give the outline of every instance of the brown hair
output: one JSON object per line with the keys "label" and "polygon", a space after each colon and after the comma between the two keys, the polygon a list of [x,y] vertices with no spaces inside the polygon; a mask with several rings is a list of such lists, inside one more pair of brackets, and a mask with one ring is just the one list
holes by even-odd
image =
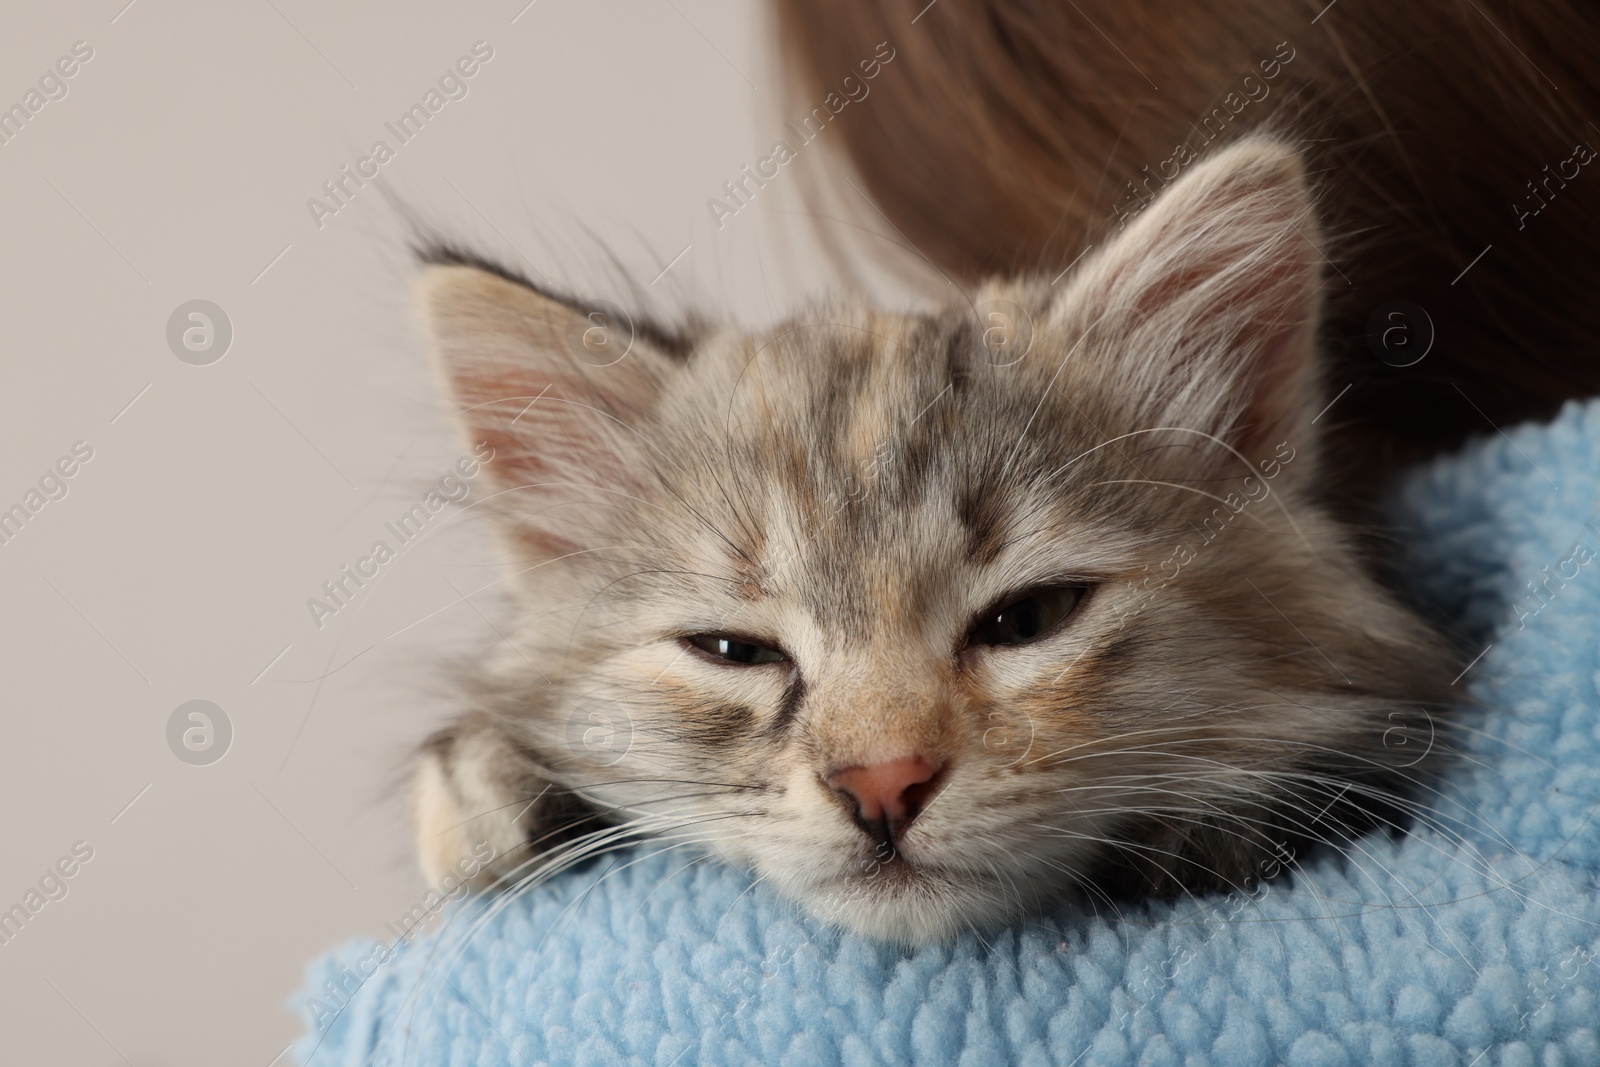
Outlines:
{"label": "brown hair", "polygon": [[[1600,173],[1582,173],[1600,142],[1600,94],[1591,73],[1600,50],[1600,16],[1583,0],[1545,0],[1521,7],[1498,0],[1217,0],[1176,4],[1131,0],[774,0],[796,101],[819,101],[885,40],[895,49],[868,101],[839,112],[831,139],[876,205],[920,252],[959,282],[1021,271],[1059,272],[1194,159],[1248,132],[1271,132],[1301,145],[1322,197],[1328,265],[1327,397],[1354,383],[1328,415],[1348,487],[1373,481],[1373,472],[1518,419],[1548,416],[1564,398],[1600,392],[1592,313],[1600,278]],[[1427,358],[1401,368],[1429,339]]]}

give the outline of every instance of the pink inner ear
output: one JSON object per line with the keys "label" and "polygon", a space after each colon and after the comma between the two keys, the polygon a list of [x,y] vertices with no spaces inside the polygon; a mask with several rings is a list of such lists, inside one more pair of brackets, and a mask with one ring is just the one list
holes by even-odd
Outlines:
{"label": "pink inner ear", "polygon": [[516,520],[515,536],[539,552],[554,555],[570,553],[605,531],[607,511],[643,490],[648,468],[648,450],[633,434],[642,413],[579,375],[553,381],[530,369],[519,369],[496,376],[478,375],[460,389],[463,401],[476,396],[476,403],[461,413],[472,433],[496,449],[495,478],[506,511]]}
{"label": "pink inner ear", "polygon": [[1200,341],[1232,351],[1227,361],[1237,367],[1238,385],[1247,398],[1234,428],[1233,446],[1253,458],[1285,434],[1297,430],[1297,419],[1315,395],[1315,333],[1319,310],[1319,256],[1285,210],[1284,197],[1263,195],[1265,205],[1246,199],[1233,205],[1236,212],[1275,217],[1279,224],[1257,235],[1257,240],[1222,258],[1227,265],[1204,282],[1203,292],[1215,293],[1209,315],[1200,321]]}
{"label": "pink inner ear", "polygon": [[1319,305],[1317,289],[1318,272],[1313,265],[1284,266],[1281,282],[1256,306],[1263,316],[1256,326],[1256,357],[1247,365],[1245,381],[1251,397],[1241,420],[1235,446],[1251,458],[1259,456],[1285,435],[1308,430],[1300,424],[1317,392],[1315,346]]}
{"label": "pink inner ear", "polygon": [[577,544],[556,532],[556,524],[541,521],[541,513],[572,500],[573,490],[553,483],[583,480],[579,472],[557,473],[570,465],[573,434],[560,425],[561,419],[552,417],[549,408],[562,403],[554,382],[542,381],[523,370],[507,371],[499,375],[464,370],[456,385],[457,397],[465,404],[460,416],[470,436],[487,442],[495,451],[493,477],[501,512],[517,517],[513,534],[537,553],[552,556],[573,552]]}

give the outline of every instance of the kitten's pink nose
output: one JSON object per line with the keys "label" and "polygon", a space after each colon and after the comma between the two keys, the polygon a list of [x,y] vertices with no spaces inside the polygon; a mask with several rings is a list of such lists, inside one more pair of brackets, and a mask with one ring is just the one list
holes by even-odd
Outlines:
{"label": "kitten's pink nose", "polygon": [[874,838],[887,843],[918,815],[927,799],[930,784],[940,769],[937,765],[920,756],[910,756],[869,766],[851,767],[834,772],[826,778],[828,786],[852,802],[854,819]]}

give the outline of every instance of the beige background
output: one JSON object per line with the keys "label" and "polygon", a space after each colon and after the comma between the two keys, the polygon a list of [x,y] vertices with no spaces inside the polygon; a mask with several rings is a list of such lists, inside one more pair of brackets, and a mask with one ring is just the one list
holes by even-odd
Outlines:
{"label": "beige background", "polygon": [[[0,953],[0,1062],[21,1064],[270,1065],[299,1029],[283,1006],[312,954],[401,917],[424,893],[393,781],[406,749],[453,707],[441,665],[497,639],[493,559],[475,513],[455,508],[320,631],[304,603],[465,452],[443,415],[408,309],[407,225],[383,190],[444,233],[595,295],[619,295],[601,240],[668,309],[688,299],[759,323],[831,281],[804,225],[792,166],[718,232],[704,203],[743,165],[766,155],[783,116],[758,5],[729,0],[477,0],[462,4],[115,1],[8,6],[0,39],[0,105],[16,101],[79,39],[95,54],[0,153],[6,387],[0,391],[0,509],[15,503],[80,439],[95,455],[0,553],[5,698],[0,763],[0,910],[15,904],[79,840],[95,855]],[[385,131],[480,39],[495,55],[366,188],[318,229],[305,202]],[[232,748],[212,766],[188,766],[167,748],[166,723],[177,705],[195,698],[216,702],[233,723]],[[181,363],[165,342],[168,315],[197,297],[220,304],[234,325],[231,349],[209,367]]]}

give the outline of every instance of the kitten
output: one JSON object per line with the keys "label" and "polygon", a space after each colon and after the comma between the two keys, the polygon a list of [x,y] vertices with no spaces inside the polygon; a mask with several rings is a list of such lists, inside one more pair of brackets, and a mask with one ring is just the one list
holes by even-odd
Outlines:
{"label": "kitten", "polygon": [[640,326],[624,356],[584,307],[441,253],[420,280],[424,317],[469,436],[494,448],[499,516],[524,617],[487,667],[470,711],[423,746],[415,791],[424,866],[443,872],[481,840],[512,860],[496,873],[510,881],[645,834],[708,851],[742,866],[822,919],[873,937],[914,944],[993,927],[1086,889],[1168,893],[1247,884],[1311,841],[1343,843],[1411,806],[1449,674],[1445,644],[1369,575],[1348,534],[1319,503],[1317,331],[1323,261],[1311,197],[1299,158],[1283,144],[1257,137],[1201,161],[1065,280],[998,282],[936,316],[896,316],[846,301],[811,309],[764,334],[697,327],[678,337]]}

